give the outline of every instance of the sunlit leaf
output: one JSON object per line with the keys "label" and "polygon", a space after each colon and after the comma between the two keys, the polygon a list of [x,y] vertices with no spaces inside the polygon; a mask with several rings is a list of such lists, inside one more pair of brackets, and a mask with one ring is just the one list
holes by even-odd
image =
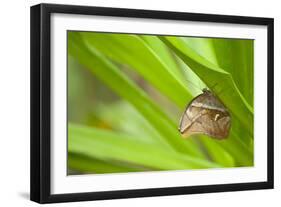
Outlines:
{"label": "sunlit leaf", "polygon": [[112,160],[131,163],[135,165],[140,165],[145,167],[163,170],[170,170],[191,169],[219,167],[217,164],[197,158],[179,153],[166,150],[156,145],[141,141],[143,139],[136,139],[124,134],[118,134],[103,130],[87,127],[71,124],[69,124],[69,137],[68,148],[69,152],[86,155],[93,158],[101,160]]}

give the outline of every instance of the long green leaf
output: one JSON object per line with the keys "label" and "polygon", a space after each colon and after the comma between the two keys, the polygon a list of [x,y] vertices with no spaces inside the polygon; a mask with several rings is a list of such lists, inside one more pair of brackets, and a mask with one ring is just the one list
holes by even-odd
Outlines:
{"label": "long green leaf", "polygon": [[[226,69],[232,74],[236,75],[234,78],[238,85],[243,82],[247,82],[248,86],[247,91],[251,91],[253,87],[243,75],[251,73],[252,69],[251,65],[246,63],[253,61],[252,54],[252,48],[251,46],[252,40],[223,39],[207,38],[186,37],[181,39],[194,51],[212,63]],[[251,165],[253,160],[252,151],[252,138],[246,133],[244,128],[237,122],[235,117],[232,118],[232,129],[229,138],[231,141],[216,142],[215,140],[211,140],[207,138],[201,139],[200,140],[208,151],[210,156],[219,163],[226,165],[232,165],[234,156],[237,163],[242,163],[246,165]],[[193,75],[191,80],[196,83],[198,78]],[[235,145],[236,151],[229,148],[230,142],[233,148]],[[232,140],[237,140],[234,145]],[[187,65],[186,71],[190,71]],[[238,76],[235,74],[237,73],[241,74]],[[202,86],[200,85],[200,81],[198,86]],[[241,136],[237,136],[238,133]]]}
{"label": "long green leaf", "polygon": [[69,124],[68,131],[69,129],[69,135],[68,150],[72,153],[83,154],[96,159],[103,160],[112,160],[139,165],[150,168],[162,170],[173,170],[194,169],[218,167],[221,167],[214,163],[175,152],[165,150],[161,147],[145,142],[139,141],[143,139],[136,139],[124,134],[113,133],[108,131],[90,127],[81,126],[73,124]]}
{"label": "long green leaf", "polygon": [[207,151],[208,156],[210,156],[213,161],[227,167],[231,167],[235,166],[235,159],[236,157],[231,154],[226,148],[221,145],[221,142],[217,142],[213,139],[210,139],[210,137],[207,137],[203,135],[198,136],[199,139]]}
{"label": "long green leaf", "polygon": [[[97,49],[98,50],[115,61],[131,66],[131,69],[135,70],[154,86],[160,91],[164,94],[180,107],[184,107],[187,100],[193,98],[189,92],[183,82],[182,79],[176,71],[174,67],[169,68],[172,62],[168,63],[168,60],[162,61],[163,52],[160,56],[154,51],[155,47],[151,48],[146,42],[137,35],[119,34],[113,34],[95,33],[91,33],[83,32],[79,34],[81,34],[89,48]],[[151,42],[154,41],[153,44],[158,43],[152,39],[146,36],[146,40]],[[165,56],[168,54],[164,54]]]}
{"label": "long green leaf", "polygon": [[[198,136],[204,147],[207,151],[211,159],[223,165],[230,166],[235,165],[235,163],[250,165],[252,164],[253,157],[252,155],[251,148],[252,139],[239,124],[233,116],[232,123],[232,129],[228,140],[222,141],[217,142],[208,138],[202,138],[203,136]],[[221,39],[217,41],[214,41],[214,38],[204,38],[186,37],[181,39],[193,50],[201,56],[205,58],[214,64],[218,65],[218,62],[229,62],[229,59],[234,59],[232,56],[220,55],[219,51],[215,50],[217,42],[220,43],[220,48],[222,49]],[[203,89],[202,84],[198,76],[192,74],[191,70],[186,64],[180,64],[187,73],[188,77],[187,85],[191,80],[193,82],[191,86],[193,89],[195,84],[197,87]],[[237,44],[237,40],[231,40],[223,40],[223,43],[225,43],[226,51],[229,44]],[[240,53],[244,54],[249,51],[244,48],[239,48],[244,51]],[[236,147],[236,151],[229,148],[230,144],[229,143],[233,144],[232,147]],[[238,139],[234,145],[233,140]],[[239,54],[239,50],[234,54]],[[237,134],[244,135],[242,136],[237,136]],[[252,68],[248,68],[249,71]],[[246,149],[244,145],[247,145]],[[223,53],[224,50],[220,51]]]}
{"label": "long green leaf", "polygon": [[159,37],[164,42],[195,72],[207,85],[210,88],[215,92],[231,112],[233,116],[236,116],[248,132],[249,134],[253,135],[253,109],[247,102],[243,96],[240,92],[233,79],[230,73],[227,72],[198,54],[187,45],[181,38],[175,37]]}
{"label": "long green leaf", "polygon": [[254,61],[253,54],[254,56],[253,48],[254,40],[226,39],[219,39],[213,38],[212,41],[214,50],[217,55],[218,65],[223,68],[231,74],[237,86],[249,104],[253,107],[253,70],[253,59]]}
{"label": "long green leaf", "polygon": [[109,87],[113,90],[118,94],[130,102],[162,136],[164,140],[180,152],[187,153],[201,157],[203,156],[196,146],[191,141],[187,142],[181,138],[177,130],[177,126],[163,113],[159,107],[155,105],[145,93],[131,80],[123,73],[113,64],[101,54],[97,51],[92,48],[90,49],[84,44],[83,40],[79,34],[75,33],[69,33],[69,51],[81,64],[85,66]]}
{"label": "long green leaf", "polygon": [[101,160],[94,158],[89,157],[82,154],[74,153],[69,152],[68,157],[68,165],[69,169],[77,173],[71,173],[72,175],[75,174],[81,174],[81,172],[84,174],[89,174],[94,173],[98,174],[99,173],[108,173],[137,172],[142,172],[148,170],[150,170],[140,166],[135,166],[129,165],[131,166],[119,162],[107,160]]}
{"label": "long green leaf", "polygon": [[[142,138],[146,141],[152,142],[162,146],[162,147],[168,149],[166,150],[171,150],[172,146],[166,143],[160,135],[138,111],[128,103],[124,101],[120,101],[109,105],[102,105],[95,108],[95,115],[99,117],[100,120],[109,124],[111,128],[117,131],[121,131],[128,134],[135,135]],[[110,107],[110,110],[107,108]],[[153,137],[153,139],[150,138]]]}
{"label": "long green leaf", "polygon": [[165,69],[169,71],[169,72],[174,75],[171,77],[175,77],[184,87],[186,87],[186,83],[185,83],[183,75],[177,64],[176,60],[173,54],[170,50],[157,36],[147,35],[142,35],[140,36],[145,42],[147,47],[151,47],[149,48],[153,51],[153,55],[159,59],[165,67]]}

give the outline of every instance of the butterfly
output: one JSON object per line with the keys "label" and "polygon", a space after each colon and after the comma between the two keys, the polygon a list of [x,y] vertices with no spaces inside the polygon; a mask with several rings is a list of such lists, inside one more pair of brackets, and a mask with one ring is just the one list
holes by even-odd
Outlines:
{"label": "butterfly", "polygon": [[230,114],[227,109],[217,97],[209,90],[205,88],[203,89],[203,93],[194,98],[188,105],[185,110],[180,120],[179,130],[183,137],[188,137],[194,134],[205,134],[213,138],[220,139],[224,139],[228,137],[231,125],[231,118]]}

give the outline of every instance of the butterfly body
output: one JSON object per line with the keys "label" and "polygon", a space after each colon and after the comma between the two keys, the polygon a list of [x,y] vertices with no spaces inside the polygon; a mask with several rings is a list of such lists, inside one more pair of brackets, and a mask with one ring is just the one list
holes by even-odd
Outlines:
{"label": "butterfly body", "polygon": [[187,137],[194,134],[205,134],[211,137],[218,139],[223,139],[227,138],[230,130],[231,123],[231,119],[230,114],[227,109],[218,98],[214,96],[212,92],[207,89],[203,89],[203,93],[196,97],[190,102],[186,108],[184,113],[181,118],[179,128],[179,130],[183,137]]}

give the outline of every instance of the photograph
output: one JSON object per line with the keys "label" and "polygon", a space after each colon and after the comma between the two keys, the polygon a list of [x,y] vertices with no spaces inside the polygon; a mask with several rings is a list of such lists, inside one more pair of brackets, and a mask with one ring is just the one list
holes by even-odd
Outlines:
{"label": "photograph", "polygon": [[274,188],[274,105],[273,73],[274,43],[274,18],[247,15],[215,14],[109,7],[58,4],[39,4],[31,7],[31,57],[30,78],[31,82],[30,191],[30,200],[40,203],[48,203],[114,199],[239,191]]}
{"label": "photograph", "polygon": [[254,167],[254,47],[255,39],[249,39],[189,36],[177,36],[162,34],[144,34],[67,30],[67,101],[67,175],[123,173],[142,173],[156,171],[205,170],[248,167]]}

